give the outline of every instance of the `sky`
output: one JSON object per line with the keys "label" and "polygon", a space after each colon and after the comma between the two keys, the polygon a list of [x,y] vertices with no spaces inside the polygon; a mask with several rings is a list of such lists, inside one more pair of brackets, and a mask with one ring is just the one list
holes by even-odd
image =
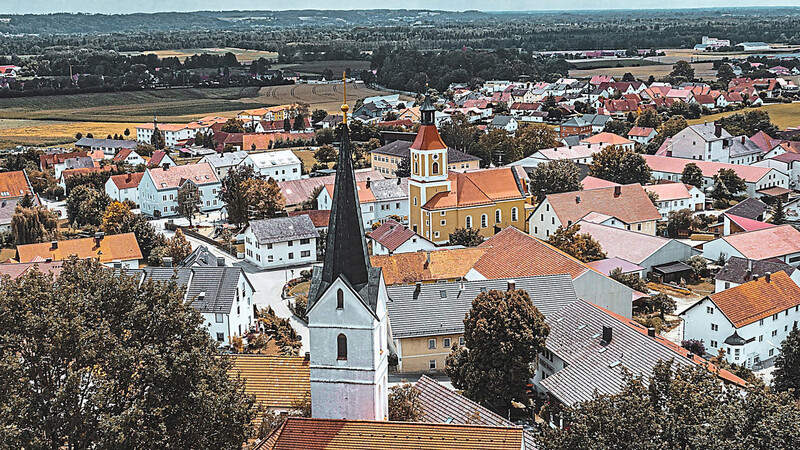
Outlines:
{"label": "sky", "polygon": [[495,0],[488,2],[484,0],[401,0],[386,0],[379,2],[372,0],[295,0],[287,1],[265,0],[251,0],[243,2],[221,2],[217,0],[29,0],[22,1],[12,0],[0,0],[0,13],[11,14],[69,12],[102,13],[110,14],[121,13],[172,11],[224,10],[325,9],[372,9],[376,8],[401,9],[481,10],[489,11],[554,10],[579,10],[594,9],[669,8],[735,7],[750,6],[800,6],[800,0],[672,0],[668,2],[661,0],[639,0],[634,3],[629,0]]}

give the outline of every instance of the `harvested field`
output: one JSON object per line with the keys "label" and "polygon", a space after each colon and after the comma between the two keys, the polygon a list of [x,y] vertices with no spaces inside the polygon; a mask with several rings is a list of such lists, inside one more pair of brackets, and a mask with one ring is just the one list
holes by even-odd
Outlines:
{"label": "harvested field", "polygon": [[[639,79],[647,80],[651,74],[657,79],[668,75],[672,70],[672,64],[662,64],[638,67],[622,67],[570,70],[569,77],[584,78],[589,78],[594,75],[609,75],[620,78],[626,73],[629,72]],[[702,63],[693,63],[696,77],[707,80],[711,80],[716,79],[716,72],[709,61]]]}
{"label": "harvested field", "polygon": [[250,61],[262,58],[273,60],[278,56],[277,52],[245,49],[226,47],[228,48],[203,48],[183,49],[161,50],[138,52],[123,52],[123,54],[129,55],[156,54],[159,58],[172,57],[176,57],[182,61],[196,54],[208,54],[221,55],[230,52],[236,55],[238,61]]}
{"label": "harvested field", "polygon": [[[776,124],[779,128],[784,129],[788,127],[796,127],[800,126],[800,103],[787,103],[783,104],[777,104],[767,105],[757,108],[749,108],[752,109],[759,109],[768,112],[772,122]],[[702,118],[686,121],[690,124],[694,124],[701,123],[705,121],[713,121],[722,117],[749,110],[749,109],[727,112],[700,117]]]}
{"label": "harvested field", "polygon": [[[331,113],[339,112],[342,102],[343,96],[341,84],[297,84],[299,85],[263,87],[258,97],[246,99],[247,102],[263,105],[277,105],[304,102],[310,104],[312,109],[323,109]],[[357,100],[372,96],[384,95],[388,93],[366,87],[363,83],[349,83],[347,87],[347,101],[353,111],[353,106]],[[401,96],[405,100],[412,100],[411,97]]]}
{"label": "harvested field", "polygon": [[234,113],[248,106],[240,100],[258,94],[259,87],[245,87],[243,88],[211,88],[203,89],[195,88],[116,92],[0,99],[0,118],[58,120],[77,121],[140,122],[152,121],[153,116],[158,116],[160,120],[180,122],[188,118],[196,118],[214,113],[228,111]]}
{"label": "harvested field", "polygon": [[93,122],[63,122],[9,119],[0,119],[0,148],[6,148],[18,145],[49,146],[71,144],[75,142],[75,135],[79,132],[84,135],[91,133],[98,138],[105,138],[109,134],[122,134],[127,127],[131,133],[128,139],[135,139],[135,123]]}
{"label": "harvested field", "polygon": [[312,61],[293,64],[287,64],[273,65],[272,68],[277,69],[283,69],[292,70],[304,74],[322,74],[326,69],[330,69],[337,77],[341,76],[342,72],[348,69],[353,73],[358,73],[363,70],[370,69],[370,62],[363,60],[331,60],[329,61]]}

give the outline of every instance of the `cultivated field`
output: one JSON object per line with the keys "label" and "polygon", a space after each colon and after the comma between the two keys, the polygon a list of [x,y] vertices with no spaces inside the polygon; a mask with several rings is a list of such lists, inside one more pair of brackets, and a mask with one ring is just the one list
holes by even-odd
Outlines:
{"label": "cultivated field", "polygon": [[97,138],[105,138],[109,134],[122,134],[127,127],[130,132],[129,140],[135,138],[135,123],[83,122],[66,122],[10,119],[0,119],[0,148],[6,148],[21,145],[51,146],[75,143],[75,135],[79,132],[85,135],[91,133]]}
{"label": "cultivated field", "polygon": [[[594,75],[609,75],[620,78],[628,71],[638,79],[647,80],[651,74],[657,79],[668,75],[672,70],[672,64],[661,64],[638,67],[619,67],[590,69],[570,70],[569,77],[584,78],[589,78]],[[716,72],[709,61],[700,63],[691,63],[694,68],[696,77],[707,80],[712,80],[716,79]]]}
{"label": "cultivated field", "polygon": [[238,61],[250,61],[262,58],[273,60],[278,56],[277,52],[244,49],[227,47],[228,48],[203,48],[183,49],[161,50],[138,52],[120,52],[126,55],[155,54],[160,58],[171,57],[176,57],[182,61],[194,55],[203,53],[221,55],[230,52],[236,55]]}
{"label": "cultivated field", "polygon": [[[301,84],[297,85],[265,87],[261,89],[258,97],[241,100],[261,105],[277,105],[304,102],[309,104],[312,109],[323,109],[331,113],[338,112],[341,106],[343,97],[343,86],[339,84]],[[371,96],[384,95],[388,93],[366,87],[361,83],[349,83],[347,87],[347,101],[352,111],[356,100]],[[405,100],[412,100],[411,97],[401,96]]]}
{"label": "cultivated field", "polygon": [[[178,89],[51,96],[0,99],[0,148],[18,145],[59,145],[73,142],[76,132],[90,133],[97,137],[104,137],[108,134],[122,133],[125,128],[130,128],[132,139],[136,123],[151,122],[155,115],[161,123],[184,123],[206,116],[235,117],[239,111],[260,107],[305,102],[313,109],[324,109],[330,112],[338,111],[342,102],[342,86],[338,84],[301,84],[260,88],[256,87],[234,88]],[[347,89],[347,101],[352,107],[358,99],[387,93],[365,87],[361,84],[350,83]]]}
{"label": "cultivated field", "polygon": [[342,72],[348,69],[354,73],[358,73],[363,70],[370,69],[370,62],[362,60],[331,60],[329,61],[312,61],[293,64],[276,64],[271,67],[275,69],[283,69],[292,70],[300,73],[301,75],[306,74],[322,74],[326,69],[330,69],[337,77],[341,76]]}
{"label": "cultivated field", "polygon": [[60,120],[75,121],[145,122],[150,121],[156,116],[165,121],[180,121],[187,117],[198,117],[222,111],[236,112],[249,105],[241,103],[241,99],[257,96],[259,87],[238,88],[172,89],[49,96],[0,99],[0,118]]}
{"label": "cultivated field", "polygon": [[[788,103],[786,104],[776,104],[763,106],[758,109],[768,112],[772,122],[776,124],[780,129],[785,129],[788,127],[796,127],[800,126],[800,103]],[[713,121],[721,117],[727,116],[741,111],[733,111],[705,116],[701,118],[688,121],[689,124],[694,124]]]}

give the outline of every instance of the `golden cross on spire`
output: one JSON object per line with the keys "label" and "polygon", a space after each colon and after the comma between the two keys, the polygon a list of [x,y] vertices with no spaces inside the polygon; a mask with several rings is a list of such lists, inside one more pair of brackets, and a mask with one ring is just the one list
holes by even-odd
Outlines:
{"label": "golden cross on spire", "polygon": [[343,112],[343,123],[346,124],[347,122],[347,113],[349,109],[349,106],[347,105],[346,94],[346,72],[343,72],[343,76],[342,78],[344,90],[343,89],[343,94],[344,98],[343,103],[341,107],[341,111]]}

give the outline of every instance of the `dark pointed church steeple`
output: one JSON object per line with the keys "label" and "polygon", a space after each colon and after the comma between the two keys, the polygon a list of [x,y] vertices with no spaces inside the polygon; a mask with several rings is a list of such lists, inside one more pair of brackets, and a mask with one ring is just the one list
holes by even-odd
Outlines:
{"label": "dark pointed church steeple", "polygon": [[435,125],[435,114],[436,110],[433,104],[429,95],[426,96],[420,108],[421,121],[421,125]]}
{"label": "dark pointed church steeple", "polygon": [[365,236],[357,189],[347,122],[345,118],[342,125],[341,145],[339,150],[333,196],[327,238],[322,280],[331,284],[338,276],[343,275],[354,287],[368,282],[369,261]]}

